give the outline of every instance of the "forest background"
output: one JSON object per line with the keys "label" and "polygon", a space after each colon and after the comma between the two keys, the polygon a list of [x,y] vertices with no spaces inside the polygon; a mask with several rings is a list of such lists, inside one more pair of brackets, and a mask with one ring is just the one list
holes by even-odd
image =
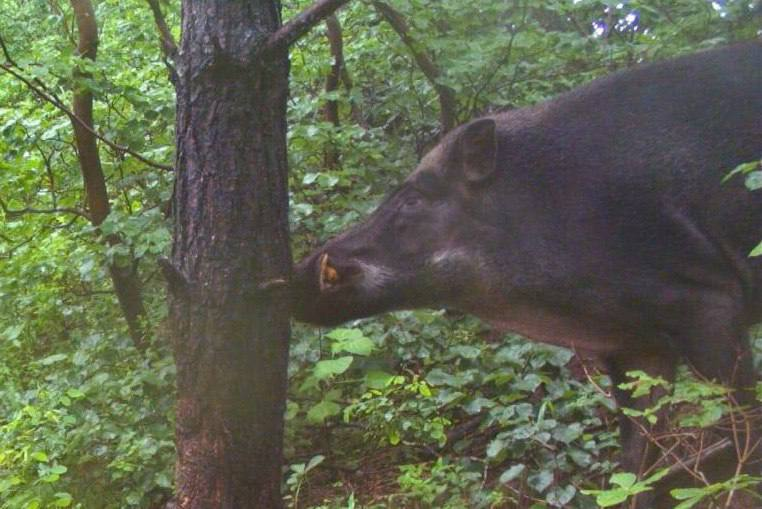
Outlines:
{"label": "forest background", "polygon": [[[0,0],[0,457],[0,508],[82,507],[161,507],[171,498],[173,482],[174,364],[167,339],[165,286],[157,260],[169,250],[174,152],[173,41],[179,40],[179,1],[101,0],[93,2],[99,41],[97,59],[83,58],[77,50],[80,36],[71,3],[55,0]],[[616,469],[616,421],[607,377],[564,350],[530,343],[516,336],[498,334],[472,318],[444,311],[397,312],[326,331],[296,324],[291,346],[284,497],[290,507],[596,507],[595,497],[580,492],[601,487]],[[759,1],[654,0],[605,3],[587,0],[396,0],[392,2],[354,1],[292,47],[289,111],[290,218],[295,257],[364,216],[407,174],[443,131],[480,114],[534,104],[617,69],[760,36]],[[103,185],[82,173],[80,164],[88,149],[77,144],[69,112],[87,92],[94,98],[93,116]],[[680,398],[705,403],[689,426],[706,425],[719,418],[707,395],[689,384]],[[312,2],[283,1],[285,20]],[[117,299],[113,283],[121,278],[137,284]],[[746,174],[750,190],[762,187],[759,171]]]}

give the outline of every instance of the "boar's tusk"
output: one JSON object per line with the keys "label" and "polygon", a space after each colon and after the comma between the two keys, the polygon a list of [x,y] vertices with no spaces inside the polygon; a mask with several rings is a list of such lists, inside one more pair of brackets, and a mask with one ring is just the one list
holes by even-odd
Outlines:
{"label": "boar's tusk", "polygon": [[337,283],[339,279],[339,276],[337,270],[329,264],[328,253],[323,253],[319,260],[320,269],[319,274],[319,286],[321,291],[324,291]]}

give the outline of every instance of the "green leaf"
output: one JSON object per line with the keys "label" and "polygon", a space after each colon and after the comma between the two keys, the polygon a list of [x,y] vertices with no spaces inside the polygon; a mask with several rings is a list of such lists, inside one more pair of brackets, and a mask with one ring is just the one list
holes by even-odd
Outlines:
{"label": "green leaf", "polygon": [[79,399],[84,397],[85,393],[79,389],[73,388],[71,388],[66,391],[67,395],[73,399]]}
{"label": "green leaf", "polygon": [[521,475],[525,471],[526,467],[523,463],[519,463],[510,467],[501,474],[499,478],[499,483],[506,484],[512,481]]}
{"label": "green leaf", "polygon": [[7,327],[0,336],[5,339],[12,341],[18,338],[21,334],[24,328],[24,323]]}
{"label": "green leaf", "polygon": [[505,449],[507,445],[505,441],[499,438],[495,438],[489,443],[486,451],[487,457],[493,459],[498,457]]}
{"label": "green leaf", "polygon": [[678,489],[674,489],[670,491],[671,496],[677,500],[682,500],[683,502],[674,507],[677,509],[690,509],[701,501],[710,494],[705,488],[680,488]]}
{"label": "green leaf", "polygon": [[426,377],[426,381],[431,385],[436,386],[447,385],[453,387],[461,387],[467,384],[469,380],[465,374],[461,372],[452,375],[439,368],[435,368],[429,372],[429,373]]}
{"label": "green leaf", "polygon": [[48,462],[49,460],[48,455],[44,452],[40,451],[36,451],[31,454],[30,457],[35,460],[39,462]]}
{"label": "green leaf", "polygon": [[287,400],[286,405],[286,409],[284,417],[284,420],[289,421],[293,419],[298,415],[300,407],[299,404],[291,400]]}
{"label": "green leaf", "polygon": [[655,483],[665,477],[669,473],[669,469],[665,468],[656,472],[643,481],[643,484],[650,485]]}
{"label": "green leaf", "polygon": [[748,189],[752,191],[756,191],[757,190],[762,189],[762,171],[753,171],[746,176],[745,180],[745,184]]}
{"label": "green leaf", "polygon": [[305,473],[311,470],[316,467],[320,464],[325,460],[325,456],[321,455],[316,455],[311,458],[307,464],[305,469],[304,471]]}
{"label": "green leaf", "polygon": [[637,480],[637,476],[635,474],[627,472],[619,472],[621,473],[616,473],[611,476],[610,482],[623,488],[629,488],[633,486]]}
{"label": "green leaf", "polygon": [[529,373],[522,378],[516,381],[512,386],[514,388],[521,391],[530,392],[534,392],[537,388],[542,383],[542,379],[535,373]]}
{"label": "green leaf", "polygon": [[568,453],[571,460],[577,465],[583,468],[588,467],[592,463],[593,459],[591,454],[581,449],[577,448],[572,448]]}
{"label": "green leaf", "polygon": [[382,371],[374,370],[367,372],[365,376],[365,383],[369,389],[381,389],[385,388],[388,383],[394,376],[390,374]]}
{"label": "green leaf", "polygon": [[354,328],[350,329],[346,328],[337,328],[326,334],[326,337],[340,342],[358,339],[364,337],[363,333],[360,329]]}
{"label": "green leaf", "polygon": [[722,180],[723,184],[724,183],[734,176],[740,174],[748,174],[754,172],[760,165],[760,161],[753,161],[739,165],[727,174]]}
{"label": "green leaf", "polygon": [[327,418],[335,416],[341,413],[341,406],[334,401],[324,400],[313,406],[308,412],[307,417],[308,421],[315,424],[322,424]]}
{"label": "green leaf", "polygon": [[360,333],[360,337],[356,337],[339,340],[332,344],[331,348],[333,353],[345,352],[357,355],[368,356],[372,352],[376,345],[369,339]]}
{"label": "green leaf", "polygon": [[749,256],[752,257],[761,256],[762,254],[762,242],[761,242],[750,252]]}
{"label": "green leaf", "polygon": [[61,475],[67,472],[67,467],[66,467],[62,465],[54,465],[54,466],[50,468],[50,472],[59,475]]}
{"label": "green leaf", "polygon": [[678,500],[684,500],[697,497],[703,497],[707,492],[702,488],[679,488],[669,491],[672,497]]}
{"label": "green leaf", "polygon": [[601,493],[596,496],[596,503],[601,507],[610,507],[618,505],[623,502],[627,499],[629,495],[627,491],[620,489],[615,489],[613,490],[605,491]]}
{"label": "green leaf", "polygon": [[552,507],[567,507],[567,505],[574,497],[576,493],[576,488],[572,485],[568,485],[564,487],[558,486],[551,488],[546,496],[546,500]]}
{"label": "green leaf", "polygon": [[552,433],[554,439],[564,443],[564,444],[568,444],[575,440],[581,436],[583,432],[582,426],[578,423],[573,423],[567,426],[563,425],[559,425]]}
{"label": "green leaf", "polygon": [[314,376],[319,380],[326,379],[344,373],[350,366],[353,360],[353,356],[346,356],[335,359],[319,361],[314,368]]}
{"label": "green leaf", "polygon": [[554,479],[553,472],[549,470],[543,470],[535,474],[531,475],[527,478],[527,484],[539,493],[543,492],[550,486]]}
{"label": "green leaf", "polygon": [[451,348],[450,351],[454,354],[465,359],[476,359],[481,353],[481,349],[474,346],[466,345],[458,345]]}
{"label": "green leaf", "polygon": [[483,408],[491,408],[495,407],[496,403],[492,400],[482,397],[476,397],[464,405],[463,404],[463,408],[468,414],[473,415],[477,414],[482,411]]}
{"label": "green leaf", "polygon": [[60,353],[58,354],[54,354],[44,358],[37,361],[38,364],[46,366],[50,365],[66,360],[68,356],[65,354]]}

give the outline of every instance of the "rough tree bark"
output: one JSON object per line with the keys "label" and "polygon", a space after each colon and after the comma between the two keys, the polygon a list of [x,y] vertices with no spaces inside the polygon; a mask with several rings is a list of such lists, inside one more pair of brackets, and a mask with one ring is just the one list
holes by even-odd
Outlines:
{"label": "rough tree bark", "polygon": [[286,393],[289,328],[289,308],[285,291],[268,283],[287,279],[291,269],[287,214],[286,103],[288,88],[287,46],[348,0],[321,0],[281,28],[279,1],[183,0],[182,5],[182,37],[177,64],[177,152],[175,200],[175,225],[172,259],[163,266],[170,288],[170,319],[177,370],[176,440],[178,455],[176,469],[177,508],[200,508],[280,508],[283,421]]}
{"label": "rough tree bark", "polygon": [[440,106],[440,122],[442,135],[457,125],[457,103],[454,89],[440,83],[441,72],[430,55],[422,48],[410,33],[410,29],[403,15],[387,3],[377,0],[373,0],[372,4],[379,13],[390,25],[395,31],[408,49],[419,67],[438,95]]}
{"label": "rough tree bark", "polygon": [[[110,204],[95,134],[93,116],[93,93],[80,85],[76,85],[73,96],[72,121],[81,172],[83,177],[90,220],[93,225],[97,227],[103,222],[110,212]],[[123,266],[115,262],[109,265],[109,271],[122,312],[127,322],[131,337],[136,346],[141,350],[145,345],[145,333],[142,322],[145,313],[141,293],[141,287],[137,272],[137,260],[131,260]],[[93,6],[90,0],[71,0],[78,32],[78,54],[83,58],[95,60],[97,55],[98,39],[98,30]],[[117,236],[111,235],[105,238],[109,245],[117,245],[120,241]],[[75,77],[84,77],[83,73],[75,69]]]}

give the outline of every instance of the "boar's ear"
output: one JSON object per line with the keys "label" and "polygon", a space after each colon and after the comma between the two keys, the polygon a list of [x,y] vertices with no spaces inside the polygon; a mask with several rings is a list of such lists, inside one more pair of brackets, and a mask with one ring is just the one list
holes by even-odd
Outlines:
{"label": "boar's ear", "polygon": [[484,180],[494,172],[496,164],[496,146],[495,121],[490,118],[482,118],[474,121],[466,125],[459,137],[458,141],[460,153],[460,161],[465,179],[470,182],[478,182]]}

